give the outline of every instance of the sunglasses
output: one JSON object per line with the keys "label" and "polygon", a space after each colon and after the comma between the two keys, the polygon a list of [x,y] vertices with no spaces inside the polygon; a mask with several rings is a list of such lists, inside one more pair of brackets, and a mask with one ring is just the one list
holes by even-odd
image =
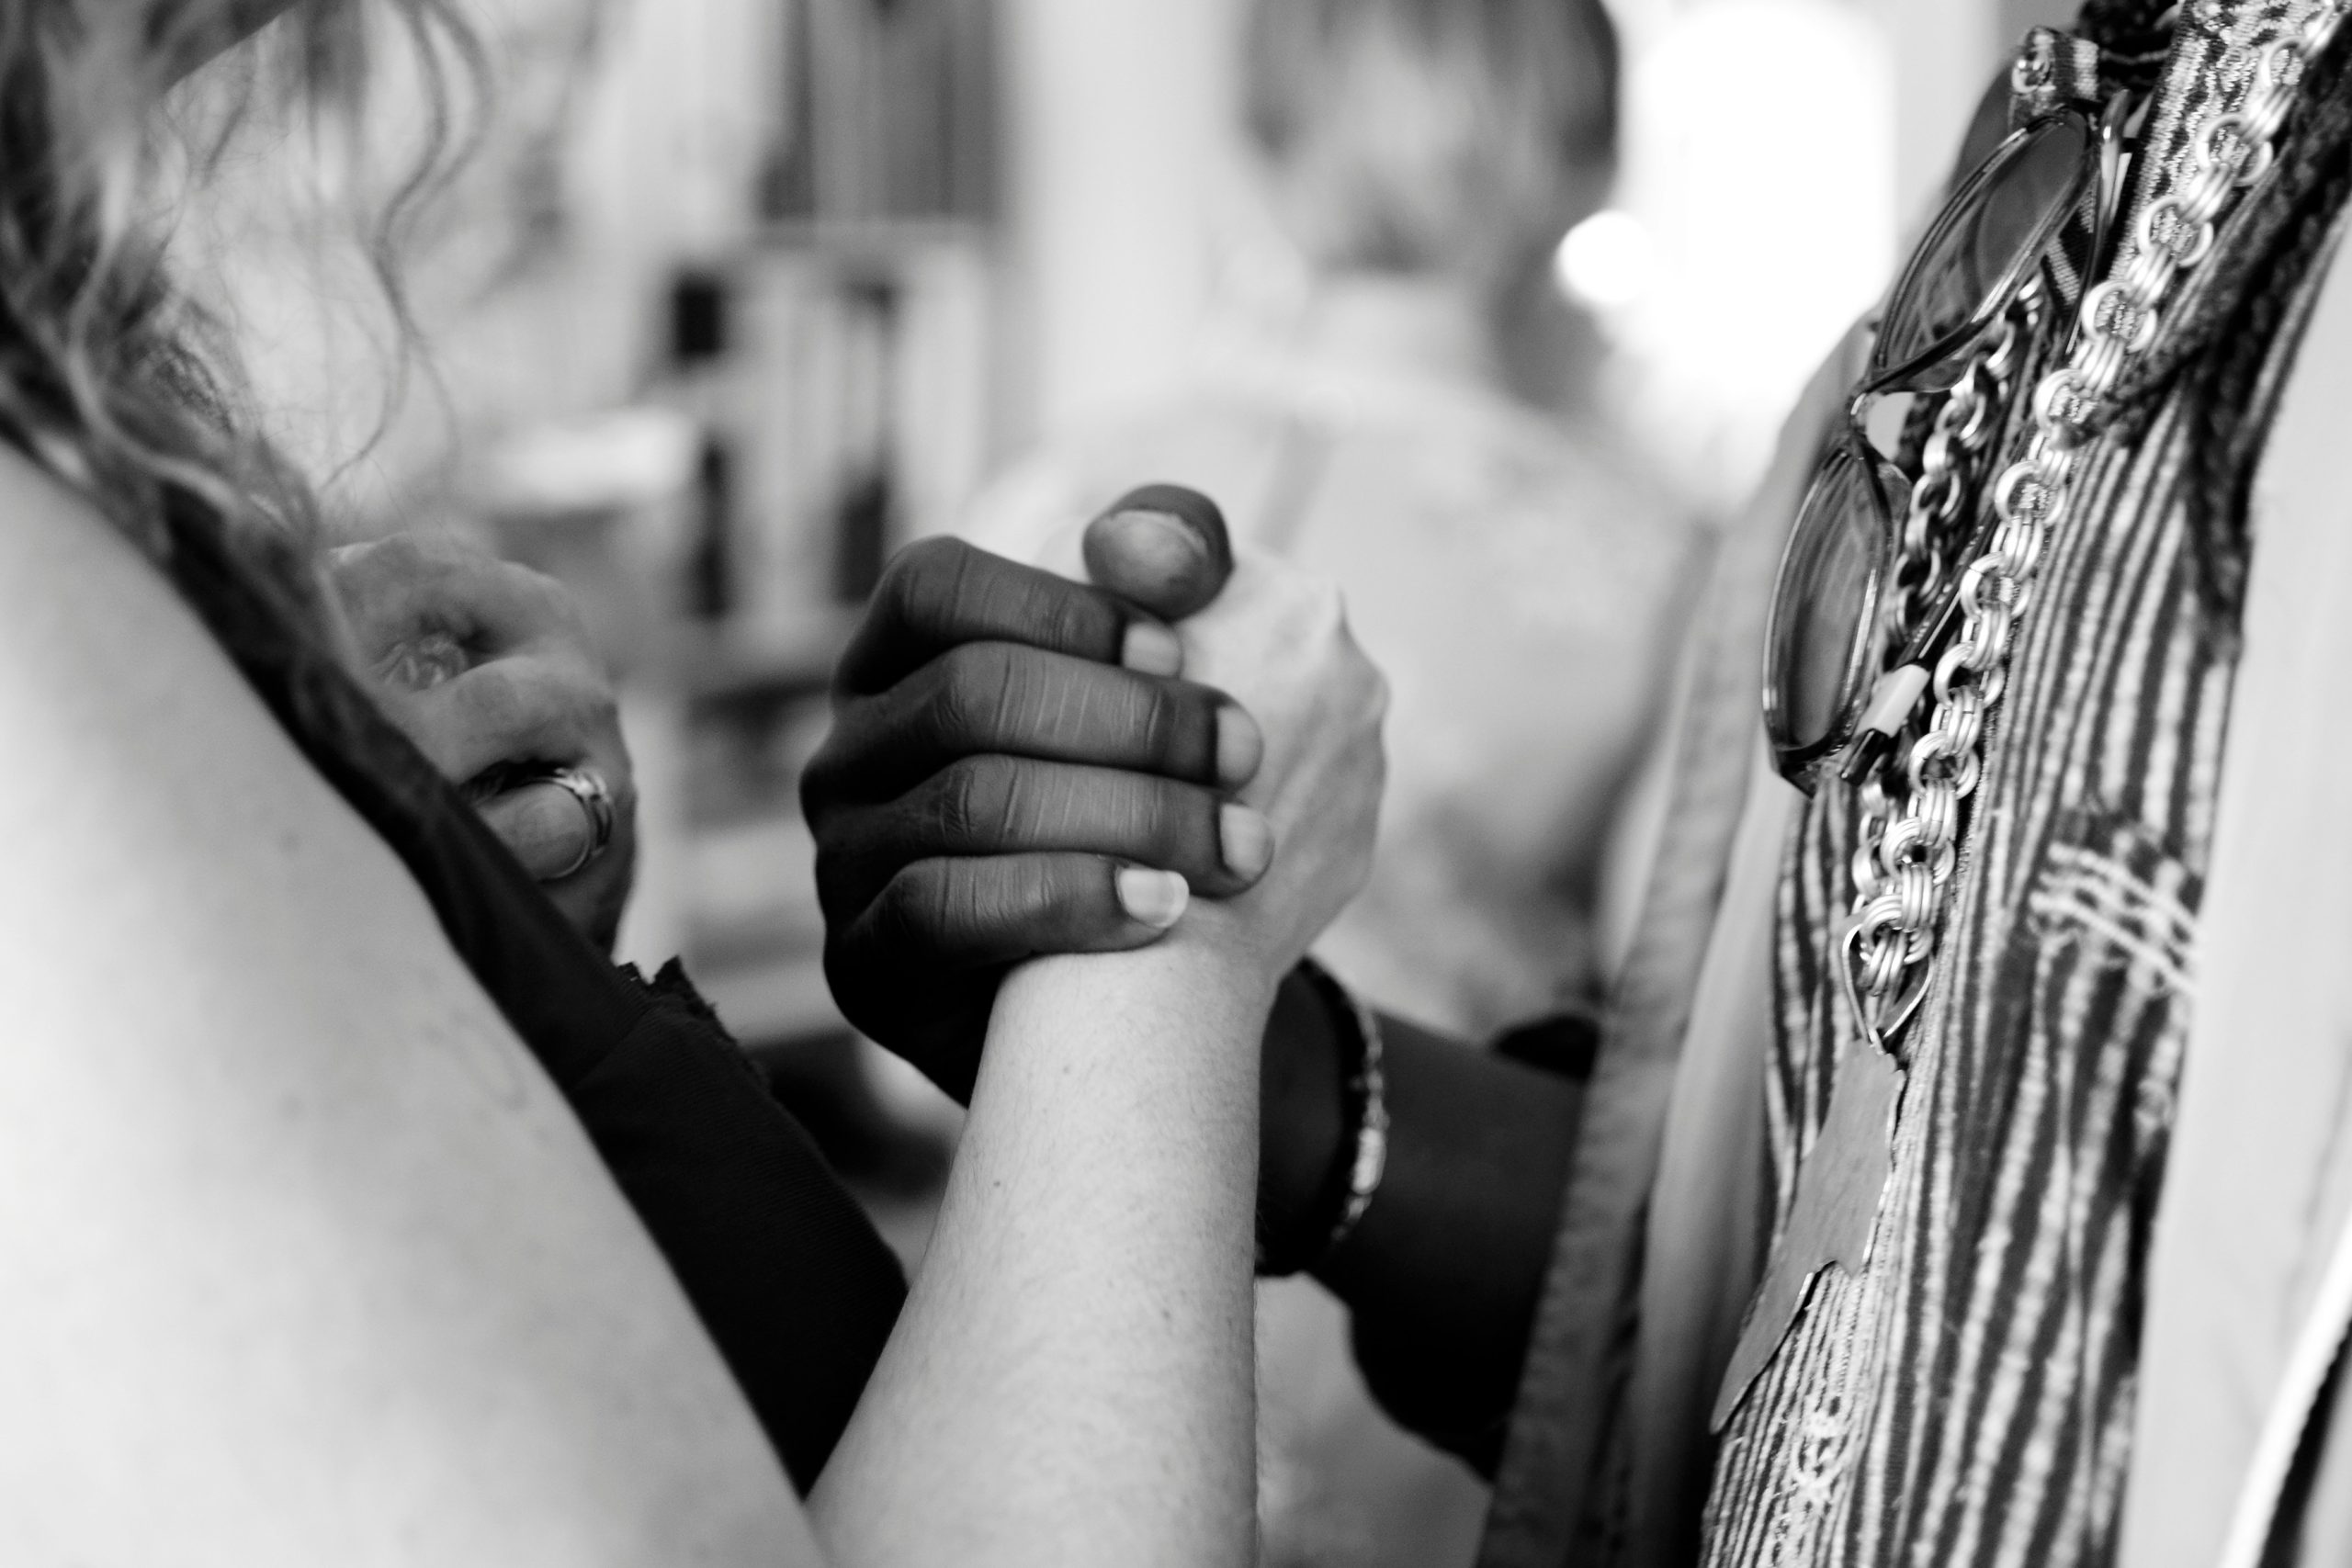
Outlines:
{"label": "sunglasses", "polygon": [[[2002,400],[1988,393],[2012,378],[2042,299],[2045,267],[2064,264],[2061,238],[2079,214],[2088,232],[2086,277],[2103,255],[2120,180],[2120,102],[2098,118],[2073,107],[2037,118],[2009,134],[1951,194],[1897,278],[1878,323],[1870,359],[1842,421],[1822,449],[1780,565],[1767,631],[1764,716],[1780,773],[1808,793],[1831,758],[1849,783],[1860,782],[1887,751],[1927,684],[1927,671],[1958,623],[1959,580],[1943,581],[1917,535],[1928,520],[1951,528],[1962,516],[1966,490],[1955,465],[1993,439]],[[1917,480],[1873,443],[1866,417],[1883,399],[1947,393]],[[1967,560],[1980,553],[1998,518],[1987,515],[1973,547],[1950,558]]]}

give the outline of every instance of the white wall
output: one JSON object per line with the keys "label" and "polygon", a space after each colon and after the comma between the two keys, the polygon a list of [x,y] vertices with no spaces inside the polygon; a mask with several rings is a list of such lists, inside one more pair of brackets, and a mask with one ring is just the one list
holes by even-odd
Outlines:
{"label": "white wall", "polygon": [[1008,282],[1005,394],[998,434],[1003,447],[1166,388],[1187,363],[1212,284],[1212,232],[1219,154],[1231,137],[1230,0],[1004,0]]}
{"label": "white wall", "polygon": [[1952,157],[1985,84],[2000,65],[2015,41],[1997,0],[1875,0],[1875,6],[1892,40],[1898,76],[1895,209],[1907,231],[1926,218],[1951,168]]}

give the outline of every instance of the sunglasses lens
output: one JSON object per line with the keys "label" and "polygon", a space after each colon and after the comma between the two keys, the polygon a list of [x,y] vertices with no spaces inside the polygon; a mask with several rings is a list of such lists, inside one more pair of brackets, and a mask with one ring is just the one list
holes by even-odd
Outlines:
{"label": "sunglasses lens", "polygon": [[2009,137],[1942,210],[1897,285],[1882,324],[1874,356],[1881,369],[1908,365],[1984,313],[2000,292],[2038,259],[2091,183],[2097,145],[2094,130],[2082,117],[2071,115],[2043,119]]}
{"label": "sunglasses lens", "polygon": [[1773,744],[1784,752],[1814,750],[1838,740],[1858,700],[1872,627],[1875,576],[1889,536],[1892,499],[1883,487],[1892,479],[1851,444],[1841,444],[1824,457],[1782,558],[1767,647],[1768,714]]}

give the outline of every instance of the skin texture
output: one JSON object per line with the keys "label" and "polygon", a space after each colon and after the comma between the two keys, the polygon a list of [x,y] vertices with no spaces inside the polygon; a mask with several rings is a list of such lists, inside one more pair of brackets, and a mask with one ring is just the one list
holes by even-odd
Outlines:
{"label": "skin texture", "polygon": [[1269,573],[1184,650],[1285,723],[1250,789],[1285,852],[1256,886],[1144,953],[1057,960],[1019,971],[997,1015],[947,1212],[876,1383],[817,1496],[812,1528],[671,1278],[550,1086],[455,959],[401,867],[309,769],[149,565],[77,501],[0,457],[0,727],[22,746],[0,777],[0,816],[37,824],[0,884],[0,980],[12,997],[10,1051],[0,1055],[0,1244],[25,1286],[0,1298],[0,1559],[30,1564],[156,1560],[273,1568],[317,1563],[829,1563],[1247,1562],[1253,1551],[1249,1258],[1257,1040],[1276,977],[1363,876],[1376,806],[1381,689],[1327,592]]}
{"label": "skin texture", "polygon": [[[573,598],[554,580],[497,558],[454,536],[416,533],[340,548],[326,557],[325,574],[343,613],[352,660],[384,710],[445,775],[472,795],[488,825],[544,885],[552,901],[601,948],[610,951],[631,885],[636,852],[635,785],[610,679],[594,654]],[[605,782],[616,809],[612,839],[603,853],[573,871],[592,840],[588,816],[573,795],[552,784],[516,782],[532,772],[557,765],[592,771]]]}
{"label": "skin texture", "polygon": [[[911,1564],[957,1561],[1026,1539],[1032,1562],[1242,1563],[1254,1556],[1250,1219],[1255,1190],[1257,1041],[1277,981],[1361,883],[1369,857],[1382,771],[1377,738],[1385,689],[1348,637],[1336,594],[1261,563],[1245,562],[1217,608],[1186,628],[1186,663],[1243,694],[1268,720],[1268,754],[1243,798],[1266,815],[1283,846],[1261,884],[1222,904],[1196,904],[1164,942],[1135,952],[1036,962],[1013,972],[998,1000],[941,1226],[895,1338],[812,1505],[826,1537],[856,1560]],[[1079,1426],[1004,1419],[1001,1390],[1043,1386]],[[1101,1507],[1104,1474],[1138,1478],[1117,1509]],[[854,1516],[836,1503],[837,1486],[870,1501]],[[1068,1325],[1050,1338],[1027,1331],[1042,1315]],[[956,1349],[978,1337],[989,1353]],[[1099,1095],[1110,1115],[1083,1109]]]}
{"label": "skin texture", "polygon": [[[1422,1372],[1408,1420],[1452,1438],[1499,1420],[1513,1393],[1577,1125],[1578,1087],[1398,1020],[1387,1020],[1391,1157],[1379,1199],[1344,1246],[1317,1264],[1317,1275],[1353,1307],[1360,1331],[1385,1345],[1412,1345]],[[1116,581],[1131,599],[1052,580],[965,548],[908,551],[892,566],[893,596],[872,610],[857,638],[861,684],[871,689],[936,663],[960,635],[985,640],[996,669],[1019,672],[1039,711],[1080,712],[1098,678],[1087,663],[1107,664],[1136,599],[1178,620],[1225,581],[1199,565],[1230,558],[1221,539],[1190,550],[1168,539],[1170,527],[1223,526],[1211,505],[1197,498],[1182,507],[1113,512],[1048,552],[1049,565]],[[985,1011],[1005,972],[965,955],[1123,948],[1155,940],[1107,897],[1041,906],[1012,898],[907,903],[877,920],[857,886],[827,882],[827,869],[859,845],[835,802],[836,782],[880,768],[867,731],[837,728],[808,797],[828,900],[830,970],[838,998],[864,1030],[946,1082],[978,1071]],[[1263,1041],[1257,1212],[1269,1235],[1286,1235],[1310,1213],[1348,1132],[1342,1124],[1341,1052],[1332,1019],[1306,982],[1284,977]],[[1045,818],[1103,823],[1094,845],[1118,863],[1185,864],[1121,803],[1164,790],[1167,771],[1117,725],[1067,730],[1061,754],[1084,758],[1077,769],[933,729],[928,755],[948,773],[982,766],[1051,807]],[[904,797],[868,807],[865,829],[931,877],[983,887],[1046,843],[1031,823],[1011,822],[983,859]],[[961,594],[998,594],[985,618],[948,613]],[[1288,716],[1265,714],[1261,729],[1269,755],[1278,750]],[[1184,914],[1184,926],[1211,915],[1214,886]]]}
{"label": "skin texture", "polygon": [[12,739],[0,816],[29,825],[0,885],[0,980],[12,998],[0,1117],[0,1238],[18,1283],[0,1307],[0,1560],[30,1565],[153,1561],[218,1563],[813,1563],[817,1556],[766,1444],[668,1273],[560,1100],[448,950],[423,897],[391,855],[305,765],[191,615],[112,529],[10,457],[0,461],[0,729]]}
{"label": "skin texture", "polygon": [[803,776],[802,806],[819,839],[818,886],[828,923],[827,973],[843,1012],[960,1099],[969,1095],[989,1006],[1010,966],[1035,953],[1123,951],[1158,941],[1167,927],[1123,902],[1120,871],[1139,864],[1177,873],[1192,892],[1216,898],[1241,891],[1262,874],[1269,841],[1261,815],[1232,798],[1257,773],[1264,750],[1258,724],[1214,685],[1175,678],[1186,655],[1163,623],[1097,590],[944,539],[914,545],[894,560],[836,674],[833,730]]}

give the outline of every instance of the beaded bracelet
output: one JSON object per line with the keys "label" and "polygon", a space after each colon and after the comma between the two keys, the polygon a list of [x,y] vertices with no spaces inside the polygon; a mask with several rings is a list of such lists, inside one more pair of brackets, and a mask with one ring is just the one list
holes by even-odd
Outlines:
{"label": "beaded bracelet", "polygon": [[1297,971],[1313,987],[1340,1032],[1348,1065],[1342,1082],[1344,1132],[1339,1151],[1298,1234],[1311,1238],[1305,1246],[1270,1247],[1261,1234],[1259,1244],[1258,1272],[1262,1277],[1282,1277],[1311,1269],[1330,1255],[1355,1228],[1374,1197],[1385,1170],[1389,1121],[1386,1108],[1382,1035],[1376,1014],[1311,958],[1302,961]]}

